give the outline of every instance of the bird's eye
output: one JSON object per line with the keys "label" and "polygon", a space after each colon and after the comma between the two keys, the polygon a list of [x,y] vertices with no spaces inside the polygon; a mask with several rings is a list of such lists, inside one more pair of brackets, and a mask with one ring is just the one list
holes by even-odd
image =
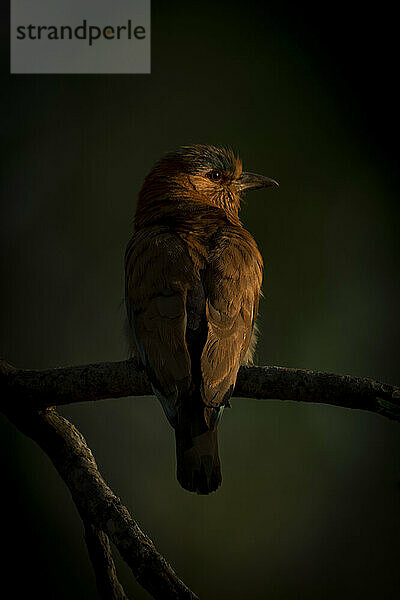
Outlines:
{"label": "bird's eye", "polygon": [[208,178],[213,181],[220,181],[222,178],[222,172],[218,170],[214,170],[210,172],[207,175]]}

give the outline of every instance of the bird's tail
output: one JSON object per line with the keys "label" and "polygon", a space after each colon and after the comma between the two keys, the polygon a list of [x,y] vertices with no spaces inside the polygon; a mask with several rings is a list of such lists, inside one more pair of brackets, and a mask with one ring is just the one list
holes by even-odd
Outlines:
{"label": "bird's tail", "polygon": [[207,430],[197,435],[187,435],[183,430],[175,429],[176,441],[177,469],[177,478],[182,487],[189,491],[196,492],[199,494],[208,494],[214,491],[220,486],[222,479],[218,449],[217,429]]}

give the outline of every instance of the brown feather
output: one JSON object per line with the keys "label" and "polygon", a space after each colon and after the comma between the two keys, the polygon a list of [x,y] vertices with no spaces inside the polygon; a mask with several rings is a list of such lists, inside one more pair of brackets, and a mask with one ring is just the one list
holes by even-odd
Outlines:
{"label": "brown feather", "polygon": [[235,184],[242,174],[242,164],[232,151],[208,146],[194,146],[183,148],[159,161],[147,177],[140,193],[135,219],[135,230],[126,250],[125,260],[126,282],[126,301],[129,318],[138,349],[153,386],[176,433],[178,481],[188,490],[203,493],[214,491],[221,483],[221,477],[216,428],[224,405],[228,407],[240,364],[249,357],[261,290],[263,263],[254,239],[242,226],[238,216],[241,199]]}

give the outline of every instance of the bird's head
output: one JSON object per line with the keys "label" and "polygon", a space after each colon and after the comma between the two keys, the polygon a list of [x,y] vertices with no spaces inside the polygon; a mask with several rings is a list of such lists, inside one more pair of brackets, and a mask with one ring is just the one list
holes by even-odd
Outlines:
{"label": "bird's head", "polygon": [[222,209],[233,222],[238,221],[238,214],[242,198],[245,192],[265,187],[278,186],[276,181],[265,176],[243,171],[241,159],[230,149],[206,145],[194,145],[182,147],[175,151],[168,154],[157,163],[146,178],[140,194],[138,208],[156,203],[160,209],[163,202],[175,202],[178,209],[180,201],[185,206],[187,201],[212,205]]}

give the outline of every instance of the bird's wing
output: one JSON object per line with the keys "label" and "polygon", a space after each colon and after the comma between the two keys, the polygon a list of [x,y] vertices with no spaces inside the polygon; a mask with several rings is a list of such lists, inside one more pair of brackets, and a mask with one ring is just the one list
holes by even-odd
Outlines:
{"label": "bird's wing", "polygon": [[206,298],[206,316],[208,324],[208,336],[201,356],[202,394],[204,403],[210,407],[217,407],[228,403],[233,391],[239,367],[244,358],[249,346],[257,312],[262,280],[262,258],[253,239],[248,232],[235,228],[228,228],[220,233],[216,241],[204,279]]}
{"label": "bird's wing", "polygon": [[135,233],[128,245],[125,257],[126,301],[128,316],[135,342],[155,392],[159,398],[170,422],[174,424],[179,396],[188,390],[191,382],[191,366],[189,354],[185,339],[186,323],[186,300],[188,288],[192,286],[194,275],[194,268],[184,244],[178,236],[162,229],[155,227]]}

